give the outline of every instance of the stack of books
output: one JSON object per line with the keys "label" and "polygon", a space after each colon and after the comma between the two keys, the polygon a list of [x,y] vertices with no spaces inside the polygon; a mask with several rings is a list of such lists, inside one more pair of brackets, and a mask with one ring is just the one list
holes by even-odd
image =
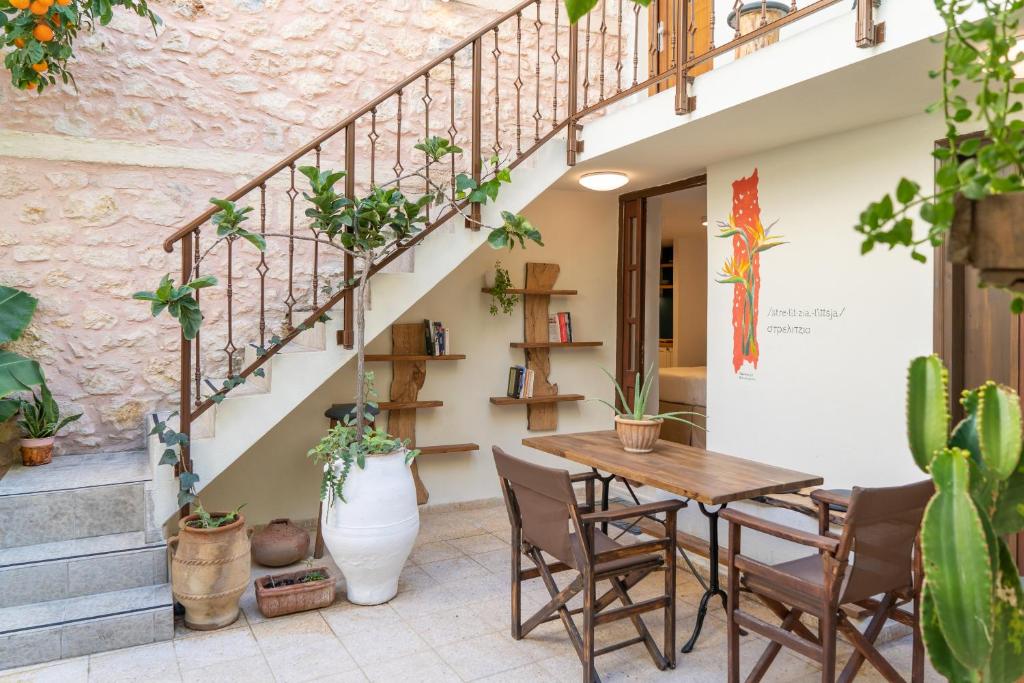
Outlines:
{"label": "stack of books", "polygon": [[450,333],[448,328],[444,326],[440,321],[433,321],[424,319],[424,329],[426,353],[431,356],[438,356],[447,355],[450,351]]}
{"label": "stack of books", "polygon": [[567,343],[573,341],[572,323],[571,314],[568,312],[559,312],[548,316],[549,332],[549,342]]}
{"label": "stack of books", "polygon": [[522,366],[512,366],[509,371],[507,393],[507,397],[520,399],[533,397],[535,372]]}

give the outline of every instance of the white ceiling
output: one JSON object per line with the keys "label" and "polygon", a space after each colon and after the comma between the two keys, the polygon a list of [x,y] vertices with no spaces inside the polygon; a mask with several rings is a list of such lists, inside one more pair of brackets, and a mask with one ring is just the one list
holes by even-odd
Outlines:
{"label": "white ceiling", "polygon": [[706,214],[706,189],[704,185],[654,197],[648,200],[649,204],[656,203],[660,205],[661,225],[661,239],[662,243],[668,242],[678,238],[697,235],[706,232],[707,228],[701,224]]}

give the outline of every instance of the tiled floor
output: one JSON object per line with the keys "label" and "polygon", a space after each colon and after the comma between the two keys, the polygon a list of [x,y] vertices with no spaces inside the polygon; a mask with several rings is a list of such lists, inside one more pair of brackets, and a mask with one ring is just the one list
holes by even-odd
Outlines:
{"label": "tiled floor", "polygon": [[[455,682],[462,681],[579,681],[580,665],[559,621],[547,623],[519,643],[509,637],[508,562],[508,521],[503,507],[495,506],[453,511],[424,511],[418,543],[403,574],[399,595],[387,605],[368,607],[351,605],[340,592],[337,603],[327,609],[268,620],[259,615],[251,590],[243,599],[244,614],[234,626],[212,633],[192,632],[179,625],[172,641],[0,673],[0,682],[117,682],[122,681],[244,683],[319,681]],[[598,670],[603,680],[720,682],[726,679],[725,613],[717,606],[711,612],[695,652],[680,656],[675,671],[658,672],[641,644],[598,658]],[[764,680],[794,682],[821,680],[815,666],[796,655],[781,654]],[[680,644],[691,627],[701,586],[680,569],[678,611]],[[909,677],[910,649],[909,637],[882,646],[887,657]],[[610,624],[598,630],[598,647],[633,635],[628,621]],[[742,662],[749,669],[766,643],[755,635],[743,637]],[[538,608],[549,597],[541,585],[532,585],[524,592],[524,612]],[[659,574],[636,587],[636,596],[657,593],[661,579]],[[874,682],[884,680],[866,664],[857,680]],[[660,632],[660,618],[653,613],[646,619],[655,634]],[[840,644],[841,663],[851,649]],[[942,680],[929,670],[929,680]]]}

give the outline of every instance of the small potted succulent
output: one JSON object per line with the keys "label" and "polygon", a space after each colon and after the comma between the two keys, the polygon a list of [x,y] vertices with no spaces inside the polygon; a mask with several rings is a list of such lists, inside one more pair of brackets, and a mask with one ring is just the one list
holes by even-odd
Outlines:
{"label": "small potted succulent", "polygon": [[607,370],[603,370],[613,381],[622,409],[602,399],[597,399],[612,409],[615,413],[614,421],[616,433],[625,451],[633,453],[651,453],[659,437],[664,419],[672,420],[687,424],[695,428],[703,427],[680,416],[685,415],[700,416],[700,413],[689,411],[676,411],[651,415],[646,412],[648,398],[653,385],[654,375],[654,366],[652,363],[642,383],[639,371],[636,375],[632,405],[628,400],[620,384]]}
{"label": "small potted succulent", "polygon": [[79,419],[81,414],[70,415],[61,418],[59,407],[45,383],[41,383],[39,395],[32,391],[31,401],[20,400],[20,417],[18,422],[23,434],[20,444],[23,465],[28,466],[44,465],[51,462],[54,443],[56,434],[67,425]]}
{"label": "small potted succulent", "polygon": [[326,567],[314,567],[311,560],[307,560],[305,570],[262,576],[255,581],[255,592],[258,606],[262,614],[269,618],[331,606],[335,599],[336,580]]}

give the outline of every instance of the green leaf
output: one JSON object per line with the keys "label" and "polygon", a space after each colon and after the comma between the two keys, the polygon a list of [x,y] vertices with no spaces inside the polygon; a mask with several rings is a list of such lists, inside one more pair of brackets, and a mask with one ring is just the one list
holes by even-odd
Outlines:
{"label": "green leaf", "polygon": [[18,339],[31,321],[37,305],[37,300],[26,292],[10,287],[0,286],[0,344],[5,344]]}
{"label": "green leaf", "polygon": [[598,0],[565,0],[565,5],[569,19],[570,24],[574,24],[581,18],[591,11],[597,4]]}
{"label": "green leaf", "polygon": [[180,491],[187,491],[192,489],[199,480],[199,476],[194,473],[185,471],[180,473],[179,478]]}
{"label": "green leaf", "polygon": [[10,351],[0,350],[0,397],[4,397],[12,393],[26,390],[44,383],[44,376],[41,368],[37,361],[25,357]]}
{"label": "green leaf", "polygon": [[898,184],[896,192],[896,197],[899,202],[903,204],[907,204],[913,200],[920,188],[918,184],[906,178],[902,178]]}
{"label": "green leaf", "polygon": [[492,230],[487,239],[489,245],[495,249],[500,249],[510,245],[507,232],[501,228]]}
{"label": "green leaf", "polygon": [[169,465],[173,466],[178,464],[178,459],[177,452],[172,448],[166,448],[163,452],[158,464],[159,465]]}

